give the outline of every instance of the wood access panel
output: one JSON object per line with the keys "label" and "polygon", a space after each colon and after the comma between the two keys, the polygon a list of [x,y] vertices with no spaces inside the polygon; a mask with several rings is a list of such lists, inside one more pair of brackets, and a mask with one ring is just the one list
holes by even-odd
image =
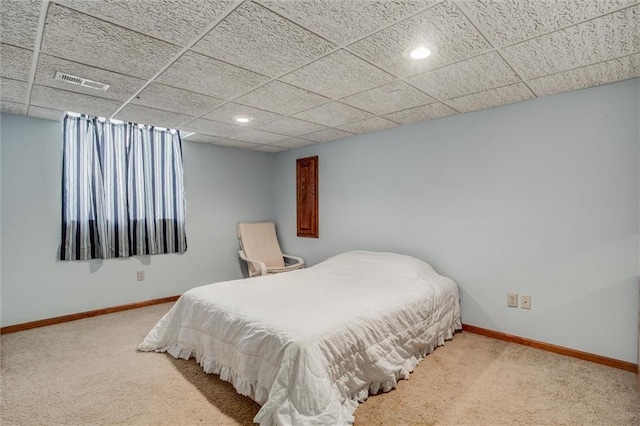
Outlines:
{"label": "wood access panel", "polygon": [[296,164],[296,172],[297,194],[296,198],[297,204],[297,237],[305,237],[318,238],[318,156],[297,159]]}

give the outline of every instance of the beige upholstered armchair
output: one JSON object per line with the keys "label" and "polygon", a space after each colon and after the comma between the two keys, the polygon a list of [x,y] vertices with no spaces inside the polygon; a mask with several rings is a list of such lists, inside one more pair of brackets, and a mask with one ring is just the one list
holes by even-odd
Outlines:
{"label": "beige upholstered armchair", "polygon": [[[303,258],[282,253],[276,235],[275,224],[272,222],[262,222],[258,223],[238,223],[238,236],[240,243],[240,247],[239,254],[241,259],[247,262],[250,277],[290,271],[303,268],[305,265]],[[289,259],[295,263],[285,264],[285,258]]]}

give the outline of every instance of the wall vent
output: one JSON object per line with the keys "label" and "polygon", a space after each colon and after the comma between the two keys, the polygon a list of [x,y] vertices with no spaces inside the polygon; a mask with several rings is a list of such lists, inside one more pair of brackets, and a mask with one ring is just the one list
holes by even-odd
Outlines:
{"label": "wall vent", "polygon": [[105,91],[111,86],[108,84],[102,83],[84,78],[75,76],[58,71],[56,71],[55,79],[89,88]]}

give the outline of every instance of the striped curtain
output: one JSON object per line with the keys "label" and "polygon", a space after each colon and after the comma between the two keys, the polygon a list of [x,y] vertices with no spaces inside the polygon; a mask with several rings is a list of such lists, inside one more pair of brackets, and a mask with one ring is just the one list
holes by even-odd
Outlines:
{"label": "striped curtain", "polygon": [[84,115],[78,117],[66,115],[63,121],[62,225],[60,255],[61,260],[103,259],[169,253],[186,252],[185,212],[181,140],[178,132],[130,123],[115,123]]}

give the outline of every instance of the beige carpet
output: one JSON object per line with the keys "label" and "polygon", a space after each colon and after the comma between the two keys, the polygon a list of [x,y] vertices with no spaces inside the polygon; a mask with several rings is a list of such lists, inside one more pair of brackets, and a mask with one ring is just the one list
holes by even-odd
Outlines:
{"label": "beige carpet", "polygon": [[[1,336],[1,393],[0,422],[4,425],[226,425],[249,424],[260,407],[249,399],[236,394],[231,385],[203,372],[194,361],[175,360],[167,354],[139,353],[134,348],[171,305],[165,304]],[[423,360],[407,381],[401,381],[395,391],[370,397],[356,412],[356,425],[571,425],[640,425],[640,401],[636,374],[468,333],[461,333]]]}

